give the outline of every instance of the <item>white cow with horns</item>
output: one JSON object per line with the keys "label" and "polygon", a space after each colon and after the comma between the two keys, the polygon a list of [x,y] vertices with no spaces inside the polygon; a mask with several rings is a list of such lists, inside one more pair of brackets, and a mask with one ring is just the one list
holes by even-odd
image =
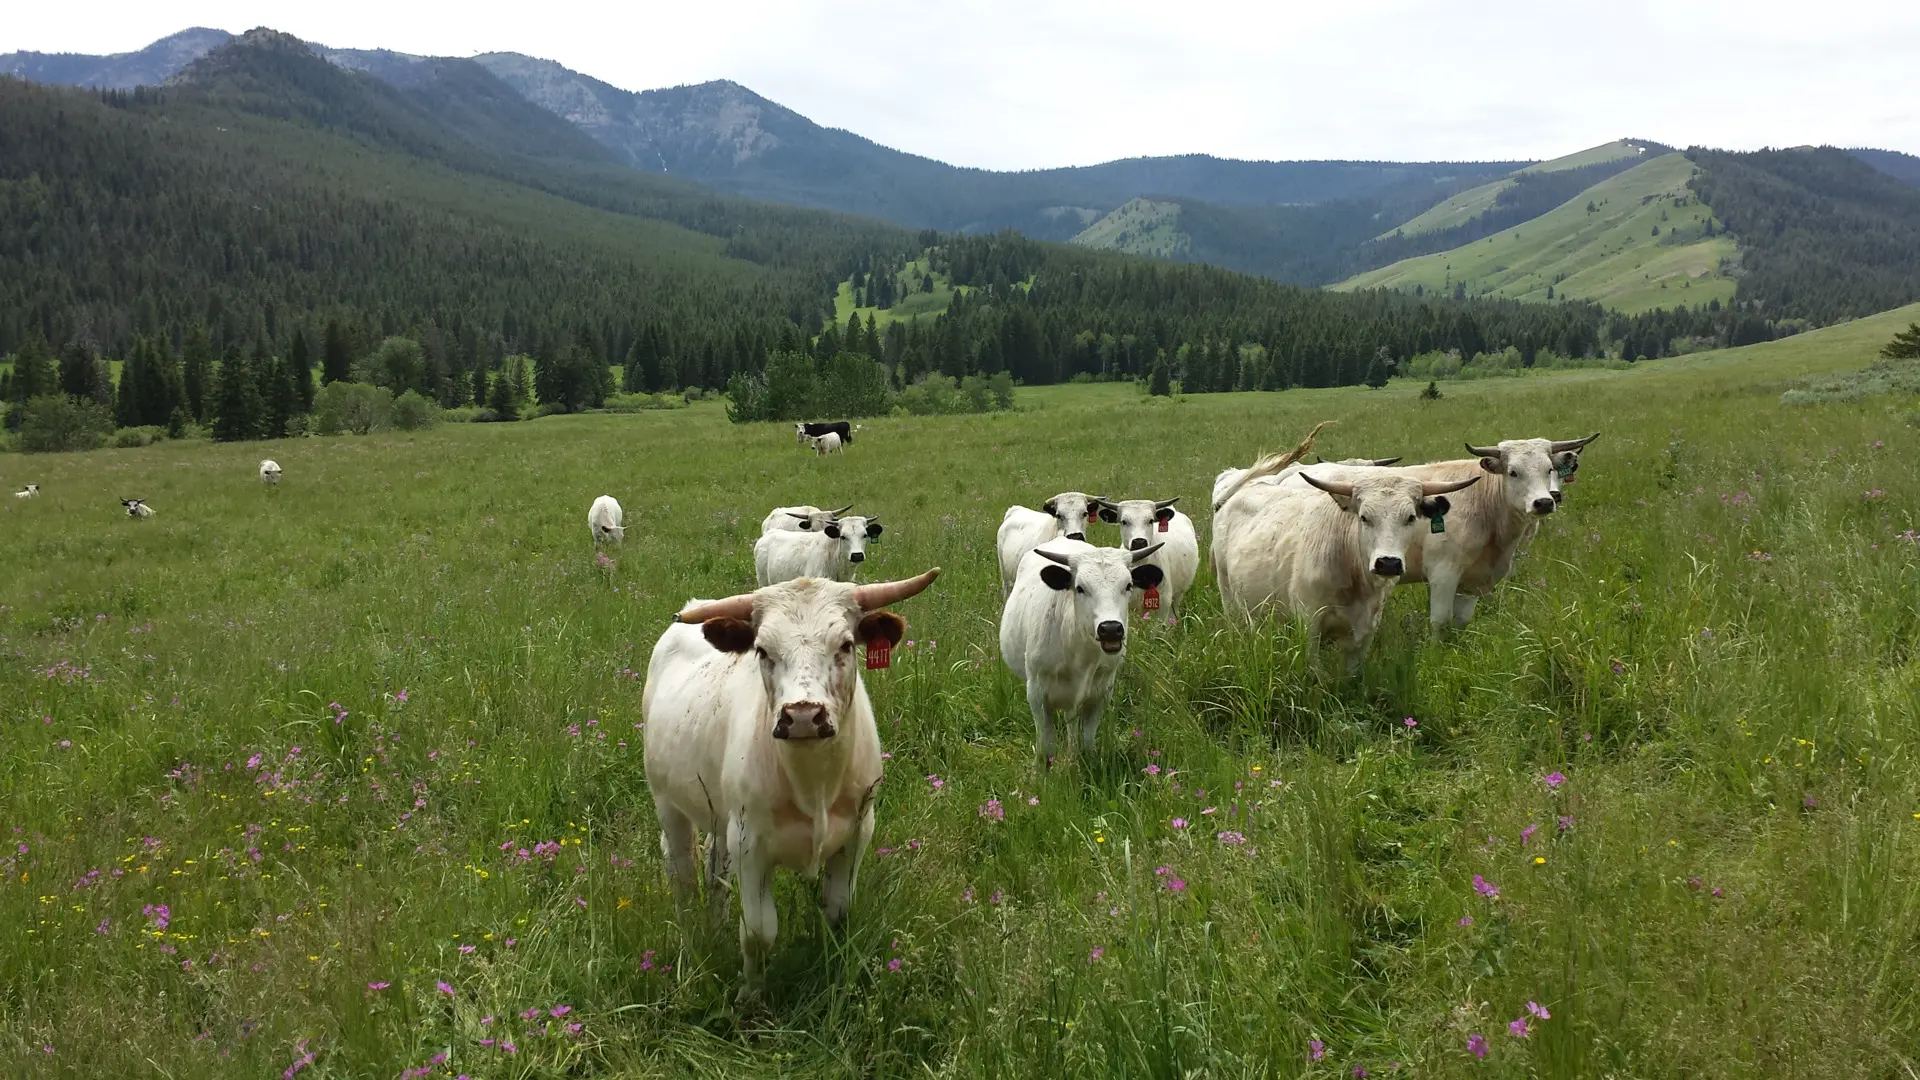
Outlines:
{"label": "white cow with horns", "polygon": [[141,499],[121,499],[120,501],[129,517],[144,519],[153,516],[154,510]]}
{"label": "white cow with horns", "polygon": [[[1472,457],[1390,470],[1431,483],[1447,483],[1475,476],[1485,481],[1457,498],[1440,531],[1423,532],[1409,554],[1400,582],[1428,584],[1430,624],[1435,631],[1468,626],[1478,601],[1509,575],[1515,555],[1534,537],[1543,518],[1555,512],[1564,497],[1562,488],[1578,470],[1581,453],[1600,433],[1577,439],[1553,440],[1542,438],[1505,440],[1491,446],[1466,446]],[[1365,472],[1332,464],[1308,466],[1302,471],[1316,479],[1351,481]],[[1286,482],[1298,485],[1297,477]]]}
{"label": "white cow with horns", "polygon": [[1062,538],[1053,540],[1024,555],[999,625],[1001,654],[1012,673],[1024,683],[1036,730],[1038,754],[1048,764],[1053,758],[1053,717],[1065,717],[1077,725],[1082,759],[1092,755],[1104,709],[1124,656],[1130,600],[1132,593],[1159,585],[1164,575],[1151,561],[1159,545],[1129,552]]}
{"label": "white cow with horns", "polygon": [[1069,490],[1056,495],[1045,502],[1040,512],[1024,506],[1010,506],[1005,512],[997,533],[996,544],[1004,598],[1011,594],[1023,557],[1029,552],[1055,538],[1085,541],[1087,524],[1097,513],[1103,498]]}
{"label": "white cow with horns", "polygon": [[1424,481],[1399,469],[1359,468],[1351,480],[1319,480],[1309,471],[1280,486],[1253,483],[1261,476],[1277,474],[1299,456],[1298,450],[1268,458],[1254,467],[1228,495],[1214,521],[1213,560],[1225,610],[1250,618],[1270,610],[1309,620],[1315,643],[1337,642],[1345,646],[1348,672],[1357,671],[1380,620],[1388,596],[1433,519],[1444,519],[1452,506],[1446,496],[1479,482],[1478,476],[1447,482]]}
{"label": "white cow with horns", "polygon": [[1105,523],[1118,525],[1121,531],[1121,548],[1136,552],[1153,546],[1154,554],[1146,561],[1162,569],[1163,581],[1154,588],[1141,591],[1142,606],[1155,601],[1163,607],[1169,622],[1177,621],[1181,603],[1199,572],[1199,555],[1197,533],[1191,518],[1174,508],[1177,497],[1165,500],[1102,500],[1098,517]]}
{"label": "white cow with horns", "polygon": [[756,581],[761,587],[801,577],[815,577],[841,581],[850,580],[859,566],[865,561],[868,542],[876,541],[885,530],[879,519],[859,516],[833,518],[819,532],[780,530],[766,533],[757,540],[755,546]]}
{"label": "white cow with horns", "polygon": [[21,491],[13,493],[16,499],[27,499],[37,497],[40,487],[36,484],[25,484]]}
{"label": "white cow with horns", "polygon": [[873,835],[876,790],[882,774],[881,745],[855,646],[867,647],[868,664],[904,637],[905,621],[885,608],[926,590],[940,572],[936,567],[908,580],[859,585],[811,579],[788,582],[718,601],[691,601],[653,649],[642,696],[645,771],[661,828],[667,872],[681,904],[693,902],[697,832],[707,834],[706,885],[708,902],[716,914],[725,910],[729,868],[741,899],[742,998],[758,993],[764,962],[777,937],[777,914],[771,879],[779,867],[823,879],[822,901],[829,924],[839,926],[849,911],[860,863]]}

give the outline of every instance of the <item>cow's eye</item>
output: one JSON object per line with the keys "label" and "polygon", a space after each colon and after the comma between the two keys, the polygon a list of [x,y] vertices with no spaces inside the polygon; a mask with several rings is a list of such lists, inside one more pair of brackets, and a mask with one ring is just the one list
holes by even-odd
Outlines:
{"label": "cow's eye", "polygon": [[839,651],[842,653],[851,653],[854,647],[853,642],[849,640],[842,643]]}
{"label": "cow's eye", "polygon": [[1404,524],[1413,524],[1415,520],[1416,515],[1410,514],[1405,519]]}
{"label": "cow's eye", "polygon": [[1366,525],[1371,525],[1374,523],[1371,517],[1363,515],[1361,518],[1361,522]]}
{"label": "cow's eye", "polygon": [[758,659],[764,662],[771,659],[767,651],[762,647],[756,646],[755,651]]}
{"label": "cow's eye", "polygon": [[1083,587],[1076,585],[1075,588],[1075,592],[1083,595],[1087,592]]}
{"label": "cow's eye", "polygon": [[1518,470],[1513,468],[1510,472],[1510,476],[1517,478],[1518,474]]}

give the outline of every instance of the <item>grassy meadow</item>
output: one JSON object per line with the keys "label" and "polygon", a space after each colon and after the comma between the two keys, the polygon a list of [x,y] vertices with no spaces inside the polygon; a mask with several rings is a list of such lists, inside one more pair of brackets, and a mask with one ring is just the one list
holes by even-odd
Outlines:
{"label": "grassy meadow", "polygon": [[[1115,384],[1025,390],[1013,415],[873,420],[846,454],[816,459],[781,425],[729,426],[719,405],[375,436],[0,457],[0,484],[41,483],[43,497],[0,504],[0,1073],[27,1077],[1353,1077],[1902,1077],[1920,1060],[1920,597],[1920,454],[1910,399],[1790,409],[1779,395],[1805,373],[1861,368],[1913,308],[1785,341],[1604,371],[1452,384],[1424,403],[1416,385],[1149,400]],[[1038,771],[1023,693],[996,658],[999,589],[991,544],[1001,511],[1067,489],[1182,500],[1203,529],[1214,472],[1292,442],[1325,418],[1324,455],[1458,456],[1463,440],[1601,432],[1559,512],[1465,633],[1428,640],[1423,586],[1401,589],[1357,683],[1314,668],[1295,626],[1228,627],[1205,569],[1181,626],[1139,625],[1094,757]],[[783,875],[768,999],[738,1007],[735,929],[673,910],[639,754],[641,674],[656,636],[683,601],[749,589],[758,521],[775,504],[851,502],[890,526],[867,565],[870,578],[946,568],[933,590],[899,606],[913,640],[867,679],[889,754],[875,840],[844,936],[822,926],[813,885]],[[597,559],[583,517],[601,492],[626,505],[628,541]],[[146,497],[158,516],[127,520],[115,497]],[[286,468],[277,490],[254,477],[266,455]]]}
{"label": "grassy meadow", "polygon": [[[1695,168],[1683,154],[1657,156],[1600,182],[1552,210],[1521,225],[1452,250],[1406,259],[1346,280],[1335,289],[1387,288],[1449,292],[1457,282],[1465,285],[1467,295],[1544,300],[1549,286],[1566,298],[1593,301],[1630,314],[1659,308],[1732,301],[1736,281],[1721,268],[1722,260],[1737,257],[1738,247],[1724,232],[1708,239],[1700,234],[1711,213],[1685,187]],[[1685,242],[1666,242],[1676,231]],[[1687,205],[1672,205],[1680,197]]]}

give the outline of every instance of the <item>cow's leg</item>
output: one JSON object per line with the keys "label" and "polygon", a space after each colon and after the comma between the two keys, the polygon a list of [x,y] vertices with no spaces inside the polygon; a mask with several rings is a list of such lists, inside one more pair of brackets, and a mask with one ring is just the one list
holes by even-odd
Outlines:
{"label": "cow's leg", "polygon": [[[693,901],[694,877],[694,851],[696,840],[691,819],[663,799],[655,798],[657,816],[661,824],[661,844],[669,880],[677,899],[683,906]],[[711,842],[716,845],[722,843],[719,837],[712,837]]]}
{"label": "cow's leg", "polygon": [[1469,624],[1474,614],[1479,597],[1474,595],[1457,594],[1453,605],[1452,618],[1452,625],[1456,628],[1464,629]]}
{"label": "cow's leg", "polygon": [[707,903],[712,918],[717,922],[727,914],[730,881],[728,853],[731,839],[714,833],[708,837],[705,886]]}
{"label": "cow's leg", "polygon": [[1037,749],[1043,765],[1051,762],[1054,753],[1052,722],[1046,702],[1044,689],[1037,678],[1028,681],[1026,691],[1036,730]]}
{"label": "cow's leg", "polygon": [[825,868],[822,897],[824,912],[830,926],[837,928],[844,922],[854,894],[860,862],[871,840],[874,818],[873,808],[869,806],[855,833],[840,850],[830,857]]}
{"label": "cow's leg", "polygon": [[1079,750],[1083,764],[1091,759],[1097,747],[1097,732],[1103,717],[1106,696],[1100,695],[1082,707],[1078,720]]}
{"label": "cow's leg", "polygon": [[1451,573],[1440,567],[1429,567],[1429,611],[1431,628],[1437,635],[1454,623],[1459,579],[1457,573]]}
{"label": "cow's leg", "polygon": [[728,825],[728,844],[740,899],[741,913],[739,936],[743,961],[743,982],[738,995],[743,1001],[758,995],[764,975],[764,959],[771,951],[777,936],[778,915],[771,886],[773,868],[754,847],[753,837],[745,824],[736,816]]}

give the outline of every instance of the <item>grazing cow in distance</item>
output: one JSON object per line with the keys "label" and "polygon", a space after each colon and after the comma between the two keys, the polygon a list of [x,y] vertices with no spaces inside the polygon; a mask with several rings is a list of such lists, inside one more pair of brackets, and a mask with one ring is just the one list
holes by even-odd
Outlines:
{"label": "grazing cow in distance", "polygon": [[36,484],[26,484],[22,490],[14,493],[14,497],[18,499],[25,499],[37,497],[40,487]]}
{"label": "grazing cow in distance", "polygon": [[[1227,468],[1218,474],[1213,486],[1212,508],[1217,511],[1224,501],[1226,493],[1250,470],[1239,468]],[[1387,467],[1399,462],[1401,457],[1379,459],[1361,458],[1350,458],[1333,464],[1358,467]],[[1279,483],[1306,466],[1296,463],[1278,473],[1249,482],[1270,483]]]}
{"label": "grazing cow in distance", "polygon": [[260,461],[259,468],[259,475],[262,482],[270,486],[277,485],[282,475],[282,469],[276,462],[270,459]]}
{"label": "grazing cow in distance", "polygon": [[[1473,457],[1399,468],[1391,471],[1433,482],[1447,482],[1468,477],[1483,477],[1486,481],[1458,498],[1441,531],[1424,533],[1409,558],[1401,583],[1426,583],[1429,588],[1429,618],[1435,632],[1467,626],[1479,600],[1510,574],[1514,556],[1533,539],[1543,518],[1555,512],[1563,498],[1562,482],[1578,469],[1581,453],[1600,433],[1583,438],[1557,441],[1543,438],[1506,440],[1492,446],[1467,446]],[[1360,472],[1330,465],[1306,469],[1315,478],[1349,480]]]}
{"label": "grazing cow in distance", "polygon": [[153,516],[154,510],[141,499],[122,499],[121,502],[129,517],[140,518],[147,518]]}
{"label": "grazing cow in distance", "polygon": [[997,533],[996,546],[1003,587],[1003,599],[1011,594],[1021,561],[1025,554],[1050,540],[1061,537],[1084,542],[1088,523],[1097,513],[1103,498],[1069,490],[1047,500],[1040,512],[1018,505],[1007,508]]}
{"label": "grazing cow in distance", "polygon": [[608,494],[596,498],[590,506],[588,521],[595,545],[610,541],[617,543],[624,543],[623,511],[618,501]]}
{"label": "grazing cow in distance", "polygon": [[764,534],[755,544],[756,581],[761,587],[801,577],[812,577],[843,581],[850,580],[857,568],[866,560],[866,544],[878,538],[885,530],[877,517],[845,516],[828,523],[819,531],[778,530]]}
{"label": "grazing cow in distance", "polygon": [[1199,565],[1197,532],[1191,518],[1173,508],[1176,498],[1158,501],[1148,500],[1102,501],[1099,511],[1100,520],[1120,527],[1122,549],[1135,552],[1155,545],[1156,550],[1149,562],[1162,570],[1164,579],[1157,587],[1143,590],[1141,594],[1143,610],[1153,610],[1146,605],[1162,603],[1169,623],[1177,621],[1182,600],[1197,576]]}
{"label": "grazing cow in distance", "polygon": [[818,457],[839,452],[842,448],[844,440],[843,436],[836,432],[829,432],[822,435],[812,437],[812,443]]}
{"label": "grazing cow in distance", "polygon": [[838,435],[842,443],[850,446],[854,429],[846,420],[837,422],[796,422],[796,435],[798,444],[803,445],[820,436],[832,433]]}
{"label": "grazing cow in distance", "polygon": [[826,510],[810,505],[779,507],[769,513],[763,522],[761,535],[777,531],[808,531],[819,532],[851,508],[852,503],[835,510]]}
{"label": "grazing cow in distance", "polygon": [[698,833],[707,834],[706,897],[716,916],[728,907],[727,880],[731,875],[741,902],[742,998],[757,996],[779,923],[771,884],[777,868],[822,878],[822,902],[828,923],[837,928],[849,912],[860,864],[873,835],[877,788],[882,775],[881,745],[855,646],[866,646],[868,668],[904,637],[905,621],[885,608],[924,591],[941,572],[935,567],[912,579],[858,586],[815,579],[788,582],[715,602],[690,601],[653,649],[642,694],[645,774],[661,828],[667,874],[681,906],[693,903]]}
{"label": "grazing cow in distance", "polygon": [[1164,575],[1151,561],[1159,545],[1133,551],[1096,547],[1081,541],[1056,538],[1023,556],[1014,587],[1006,601],[1000,627],[1000,652],[1013,675],[1024,683],[1036,730],[1038,755],[1049,764],[1053,756],[1053,718],[1060,715],[1077,725],[1082,759],[1092,755],[1103,711],[1124,656],[1130,594],[1159,585]]}
{"label": "grazing cow in distance", "polygon": [[1316,644],[1337,641],[1345,646],[1348,672],[1356,672],[1381,618],[1387,598],[1434,519],[1443,519],[1451,507],[1447,495],[1478,483],[1479,476],[1448,482],[1423,481],[1400,470],[1359,468],[1351,480],[1320,480],[1309,470],[1284,485],[1249,484],[1227,502],[1215,519],[1213,557],[1224,609],[1250,619],[1270,609],[1309,620]]}

